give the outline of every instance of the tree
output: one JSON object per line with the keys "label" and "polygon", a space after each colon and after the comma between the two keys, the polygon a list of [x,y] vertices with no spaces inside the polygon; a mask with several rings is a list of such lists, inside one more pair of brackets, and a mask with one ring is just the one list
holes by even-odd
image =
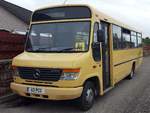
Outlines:
{"label": "tree", "polygon": [[144,38],[146,39],[150,39],[149,37]]}

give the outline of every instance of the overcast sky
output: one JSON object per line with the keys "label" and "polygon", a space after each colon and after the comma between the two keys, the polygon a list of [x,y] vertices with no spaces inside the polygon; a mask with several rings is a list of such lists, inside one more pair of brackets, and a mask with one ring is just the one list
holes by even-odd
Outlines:
{"label": "overcast sky", "polygon": [[[124,22],[124,23],[129,25],[143,32],[144,37],[146,36],[150,36],[150,0],[68,0],[67,4],[68,3],[78,3],[89,4],[95,7],[101,11],[112,17],[119,20],[119,21]],[[61,4],[65,1],[63,0],[5,0],[11,2],[15,4],[31,10],[33,11],[34,10],[40,7],[46,6],[48,5],[52,6],[51,5]]]}

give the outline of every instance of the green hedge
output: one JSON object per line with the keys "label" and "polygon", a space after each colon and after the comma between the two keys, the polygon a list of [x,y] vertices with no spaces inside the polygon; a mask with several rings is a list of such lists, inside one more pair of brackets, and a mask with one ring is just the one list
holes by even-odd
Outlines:
{"label": "green hedge", "polygon": [[145,37],[147,38],[143,39],[143,43],[146,45],[150,45],[150,38],[149,37]]}

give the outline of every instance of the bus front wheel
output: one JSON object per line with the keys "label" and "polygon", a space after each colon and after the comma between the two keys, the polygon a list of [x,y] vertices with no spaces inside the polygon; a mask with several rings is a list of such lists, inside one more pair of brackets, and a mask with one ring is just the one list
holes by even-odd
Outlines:
{"label": "bus front wheel", "polygon": [[78,101],[78,104],[81,110],[86,111],[88,110],[93,106],[95,98],[95,88],[94,84],[90,81],[87,81],[84,86],[82,94]]}

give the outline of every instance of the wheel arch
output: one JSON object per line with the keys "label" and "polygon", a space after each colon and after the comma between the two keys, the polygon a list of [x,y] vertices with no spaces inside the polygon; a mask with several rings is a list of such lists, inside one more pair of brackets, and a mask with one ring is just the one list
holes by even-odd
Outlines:
{"label": "wheel arch", "polygon": [[88,81],[91,81],[94,85],[97,91],[97,95],[99,95],[101,91],[101,84],[100,80],[98,76],[94,76],[92,77],[91,77],[85,80],[85,81],[83,85]]}
{"label": "wheel arch", "polygon": [[136,61],[133,61],[132,66],[132,68],[135,72],[136,66]]}

